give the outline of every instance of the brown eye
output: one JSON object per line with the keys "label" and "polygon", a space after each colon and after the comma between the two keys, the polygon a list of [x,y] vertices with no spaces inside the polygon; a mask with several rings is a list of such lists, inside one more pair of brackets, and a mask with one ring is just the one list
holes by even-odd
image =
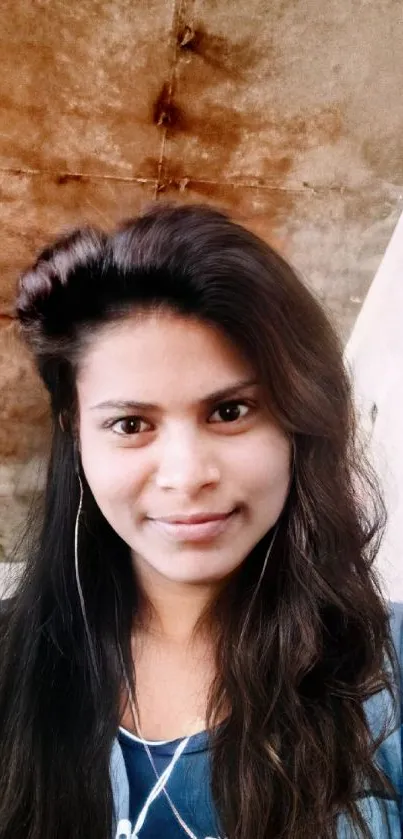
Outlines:
{"label": "brown eye", "polygon": [[219,421],[226,423],[232,423],[244,418],[249,412],[251,407],[245,403],[233,401],[232,402],[222,403],[214,412],[212,416],[217,415],[221,416]]}
{"label": "brown eye", "polygon": [[[127,417],[120,419],[116,421],[110,426],[113,430],[113,431],[121,436],[132,436],[137,434],[148,429],[140,426],[147,426],[147,423],[139,417],[134,416],[132,417]],[[120,427],[120,430],[117,429]]]}

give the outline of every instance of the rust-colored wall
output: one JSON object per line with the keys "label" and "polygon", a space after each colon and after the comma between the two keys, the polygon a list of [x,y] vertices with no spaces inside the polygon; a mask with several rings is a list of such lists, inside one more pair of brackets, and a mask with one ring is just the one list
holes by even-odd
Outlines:
{"label": "rust-colored wall", "polygon": [[403,65],[401,61],[402,19],[400,0],[324,4],[321,0],[260,0],[216,2],[212,0],[147,0],[4,0],[0,8],[0,196],[1,232],[0,269],[0,502],[0,556],[7,556],[36,481],[36,467],[46,451],[49,431],[47,401],[15,332],[13,305],[16,277],[38,249],[62,230],[88,221],[107,228],[160,197],[208,201],[226,208],[285,252],[328,307],[343,336],[347,338],[402,208]]}

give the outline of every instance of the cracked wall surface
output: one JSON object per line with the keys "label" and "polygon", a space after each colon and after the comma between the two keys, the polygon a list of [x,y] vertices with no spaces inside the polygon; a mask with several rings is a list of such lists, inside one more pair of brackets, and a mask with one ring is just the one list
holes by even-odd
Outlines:
{"label": "cracked wall surface", "polygon": [[148,203],[165,198],[207,202],[230,209],[233,215],[275,245],[289,258],[328,309],[344,339],[348,337],[403,206],[402,6],[399,0],[348,0],[330,5],[317,0],[228,0],[224,4],[211,0],[79,0],[4,0],[0,8],[0,204],[2,237],[0,255],[0,556],[8,557],[35,485],[40,489],[41,479],[37,466],[46,455],[49,437],[48,402],[16,333],[14,318],[15,283],[19,272],[57,233],[82,223],[94,223],[108,229],[122,218],[136,213]]}

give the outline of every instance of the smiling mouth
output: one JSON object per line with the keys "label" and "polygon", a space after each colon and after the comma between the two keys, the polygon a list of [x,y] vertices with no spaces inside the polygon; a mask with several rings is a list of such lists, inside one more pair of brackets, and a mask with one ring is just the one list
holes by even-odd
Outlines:
{"label": "smiling mouth", "polygon": [[208,541],[223,534],[229,525],[234,519],[239,511],[239,507],[235,507],[231,512],[222,514],[213,514],[197,515],[179,518],[172,517],[149,519],[150,524],[155,528],[163,535],[174,541],[189,541],[197,542]]}
{"label": "smiling mouth", "polygon": [[225,519],[235,511],[233,510],[223,513],[214,513],[210,512],[204,513],[200,513],[184,516],[179,514],[175,514],[164,517],[155,517],[155,520],[169,523],[170,524],[184,524],[189,525],[205,523],[211,521],[219,521]]}

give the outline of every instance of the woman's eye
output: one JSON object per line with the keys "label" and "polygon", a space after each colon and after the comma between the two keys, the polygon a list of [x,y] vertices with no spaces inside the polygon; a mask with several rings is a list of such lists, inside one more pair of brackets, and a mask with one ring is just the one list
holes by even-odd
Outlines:
{"label": "woman's eye", "polygon": [[251,406],[245,403],[232,401],[234,402],[230,402],[224,403],[217,408],[211,416],[219,415],[221,421],[225,423],[231,423],[244,418],[251,410]]}
{"label": "woman's eye", "polygon": [[133,416],[131,417],[126,417],[115,421],[109,424],[109,427],[117,434],[121,436],[133,436],[147,430],[147,423],[139,417]]}

